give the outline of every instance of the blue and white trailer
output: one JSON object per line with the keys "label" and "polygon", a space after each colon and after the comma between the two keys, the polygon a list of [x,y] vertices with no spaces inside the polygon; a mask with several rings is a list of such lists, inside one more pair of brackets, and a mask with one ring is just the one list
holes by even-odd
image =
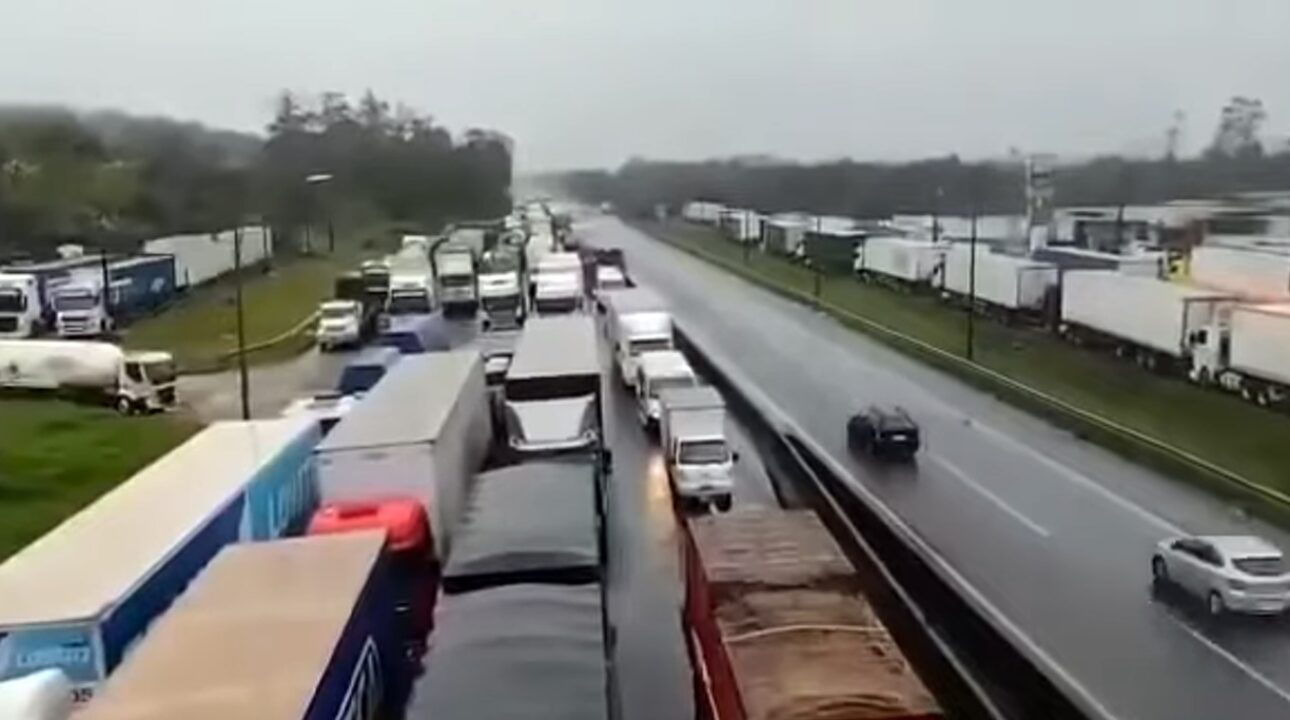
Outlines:
{"label": "blue and white trailer", "polygon": [[410,675],[410,664],[400,653],[394,623],[394,599],[383,531],[367,531],[235,546],[225,549],[155,625],[114,676],[106,682],[92,703],[77,716],[79,720],[140,720],[144,718],[198,720],[253,718],[260,720],[371,720],[398,715]]}
{"label": "blue and white trailer", "polygon": [[62,669],[75,685],[78,702],[86,700],[124,658],[131,646],[223,546],[240,541],[278,538],[305,524],[316,503],[316,482],[312,450],[319,438],[318,425],[307,418],[214,423],[0,565],[0,681],[50,667]]}

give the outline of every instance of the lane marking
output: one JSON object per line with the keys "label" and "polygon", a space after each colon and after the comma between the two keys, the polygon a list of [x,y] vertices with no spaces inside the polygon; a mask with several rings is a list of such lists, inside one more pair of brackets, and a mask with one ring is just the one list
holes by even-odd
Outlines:
{"label": "lane marking", "polygon": [[1259,671],[1242,660],[1234,654],[1187,623],[1174,612],[1166,607],[1162,606],[1167,617],[1184,630],[1187,634],[1210,650],[1224,659],[1243,672],[1257,683],[1276,695],[1284,701],[1290,704],[1290,691],[1285,690]]}
{"label": "lane marking", "polygon": [[977,428],[980,432],[993,438],[998,442],[1012,447],[1029,456],[1077,484],[1099,495],[1110,502],[1151,524],[1174,535],[1184,535],[1188,534],[1184,529],[1161,516],[1124,497],[1068,466],[988,425],[973,422],[973,427]]}
{"label": "lane marking", "polygon": [[991,491],[982,485],[963,470],[944,458],[931,454],[926,454],[927,458],[939,465],[946,471],[993,503],[1029,530],[1047,539],[1051,534],[1049,530],[1035,522]]}

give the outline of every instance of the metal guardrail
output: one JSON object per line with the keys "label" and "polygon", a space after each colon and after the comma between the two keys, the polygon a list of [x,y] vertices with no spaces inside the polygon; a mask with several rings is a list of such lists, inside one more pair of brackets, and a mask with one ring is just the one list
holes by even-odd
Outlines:
{"label": "metal guardrail", "polygon": [[787,297],[819,308],[914,349],[986,380],[1102,431],[1128,440],[1241,491],[1285,510],[1290,510],[1290,496],[1255,482],[1237,473],[1134,428],[1129,427],[1036,389],[991,369],[865,317],[801,291],[779,285],[758,273],[719,256],[696,249],[666,238],[659,238],[671,246],[724,268]]}

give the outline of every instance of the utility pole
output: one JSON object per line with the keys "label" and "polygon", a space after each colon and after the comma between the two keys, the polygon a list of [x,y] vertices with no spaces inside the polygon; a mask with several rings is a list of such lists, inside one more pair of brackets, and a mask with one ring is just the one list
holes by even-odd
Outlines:
{"label": "utility pole", "polygon": [[966,343],[966,358],[970,361],[974,360],[974,333],[976,271],[979,203],[977,194],[980,190],[974,190],[970,235],[970,249],[967,310]]}
{"label": "utility pole", "polygon": [[239,370],[241,415],[243,420],[250,420],[249,395],[249,381],[245,345],[243,290],[241,235],[241,226],[234,226],[234,268],[237,342],[237,353]]}
{"label": "utility pole", "polygon": [[111,295],[111,284],[110,269],[107,249],[101,238],[98,244],[101,275],[101,290],[104,315],[104,331],[112,325],[113,315],[113,305]]}

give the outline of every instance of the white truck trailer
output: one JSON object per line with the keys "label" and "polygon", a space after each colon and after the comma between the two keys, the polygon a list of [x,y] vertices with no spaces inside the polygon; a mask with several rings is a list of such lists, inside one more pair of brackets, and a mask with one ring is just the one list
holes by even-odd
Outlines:
{"label": "white truck trailer", "polygon": [[34,336],[41,330],[45,308],[44,299],[41,294],[39,280],[36,275],[25,273],[0,273],[0,338],[26,338]]}
{"label": "white truck trailer", "polygon": [[122,414],[165,410],[174,407],[176,399],[176,368],[170,353],[157,351],[126,352],[117,346],[106,342],[55,340],[0,340],[0,389],[48,392],[90,397],[110,403]]}
{"label": "white truck trailer", "polygon": [[214,423],[0,564],[0,680],[47,668],[60,668],[73,683],[77,702],[88,701],[97,686],[124,660],[137,639],[223,546],[238,542],[276,539],[304,527],[316,500],[311,452],[320,432],[315,423],[303,418]]}
{"label": "white truck trailer", "polygon": [[1290,301],[1290,253],[1281,253],[1242,248],[1202,245],[1192,249],[1189,268],[1191,280],[1197,285],[1236,295],[1252,302],[1265,302],[1269,303]]}
{"label": "white truck trailer", "polygon": [[1202,384],[1214,384],[1224,389],[1241,394],[1245,399],[1263,406],[1284,405],[1290,400],[1290,303],[1255,305],[1240,304],[1232,306],[1228,325],[1206,334],[1205,343],[1194,350],[1192,379]]}
{"label": "white truck trailer", "polygon": [[943,265],[947,245],[916,238],[877,236],[868,238],[858,249],[858,268],[863,275],[871,279],[890,281],[905,285],[934,283]]}
{"label": "white truck trailer", "polygon": [[1152,370],[1190,370],[1193,349],[1206,341],[1234,300],[1230,295],[1151,278],[1135,276],[1107,270],[1068,271],[1062,275],[1062,332],[1075,343],[1112,348],[1118,355],[1132,357],[1143,367]]}
{"label": "white truck trailer", "polygon": [[1047,298],[1058,282],[1058,270],[1054,264],[993,252],[987,246],[976,247],[975,272],[975,283],[972,282],[972,249],[969,243],[952,243],[944,256],[944,291],[967,298],[971,294],[977,302],[1002,311],[1008,315],[1019,313],[1037,313],[1043,309]]}
{"label": "white truck trailer", "polygon": [[436,546],[444,551],[465,502],[468,479],[481,467],[490,442],[489,413],[482,358],[476,349],[407,355],[387,372],[381,381],[338,423],[316,449],[320,495],[324,502],[362,500],[393,496],[413,497],[432,511]]}
{"label": "white truck trailer", "polygon": [[144,254],[168,254],[174,257],[176,287],[181,290],[192,288],[212,280],[233,270],[235,266],[234,245],[240,235],[241,266],[248,267],[256,265],[274,256],[272,238],[264,227],[248,226],[237,230],[169,236],[145,241],[142,247]]}
{"label": "white truck trailer", "polygon": [[666,389],[660,395],[661,408],[659,426],[660,440],[668,473],[675,492],[684,502],[703,505],[713,504],[722,511],[729,510],[732,502],[733,482],[732,471],[735,458],[725,432],[725,403],[716,389],[709,386]]}

